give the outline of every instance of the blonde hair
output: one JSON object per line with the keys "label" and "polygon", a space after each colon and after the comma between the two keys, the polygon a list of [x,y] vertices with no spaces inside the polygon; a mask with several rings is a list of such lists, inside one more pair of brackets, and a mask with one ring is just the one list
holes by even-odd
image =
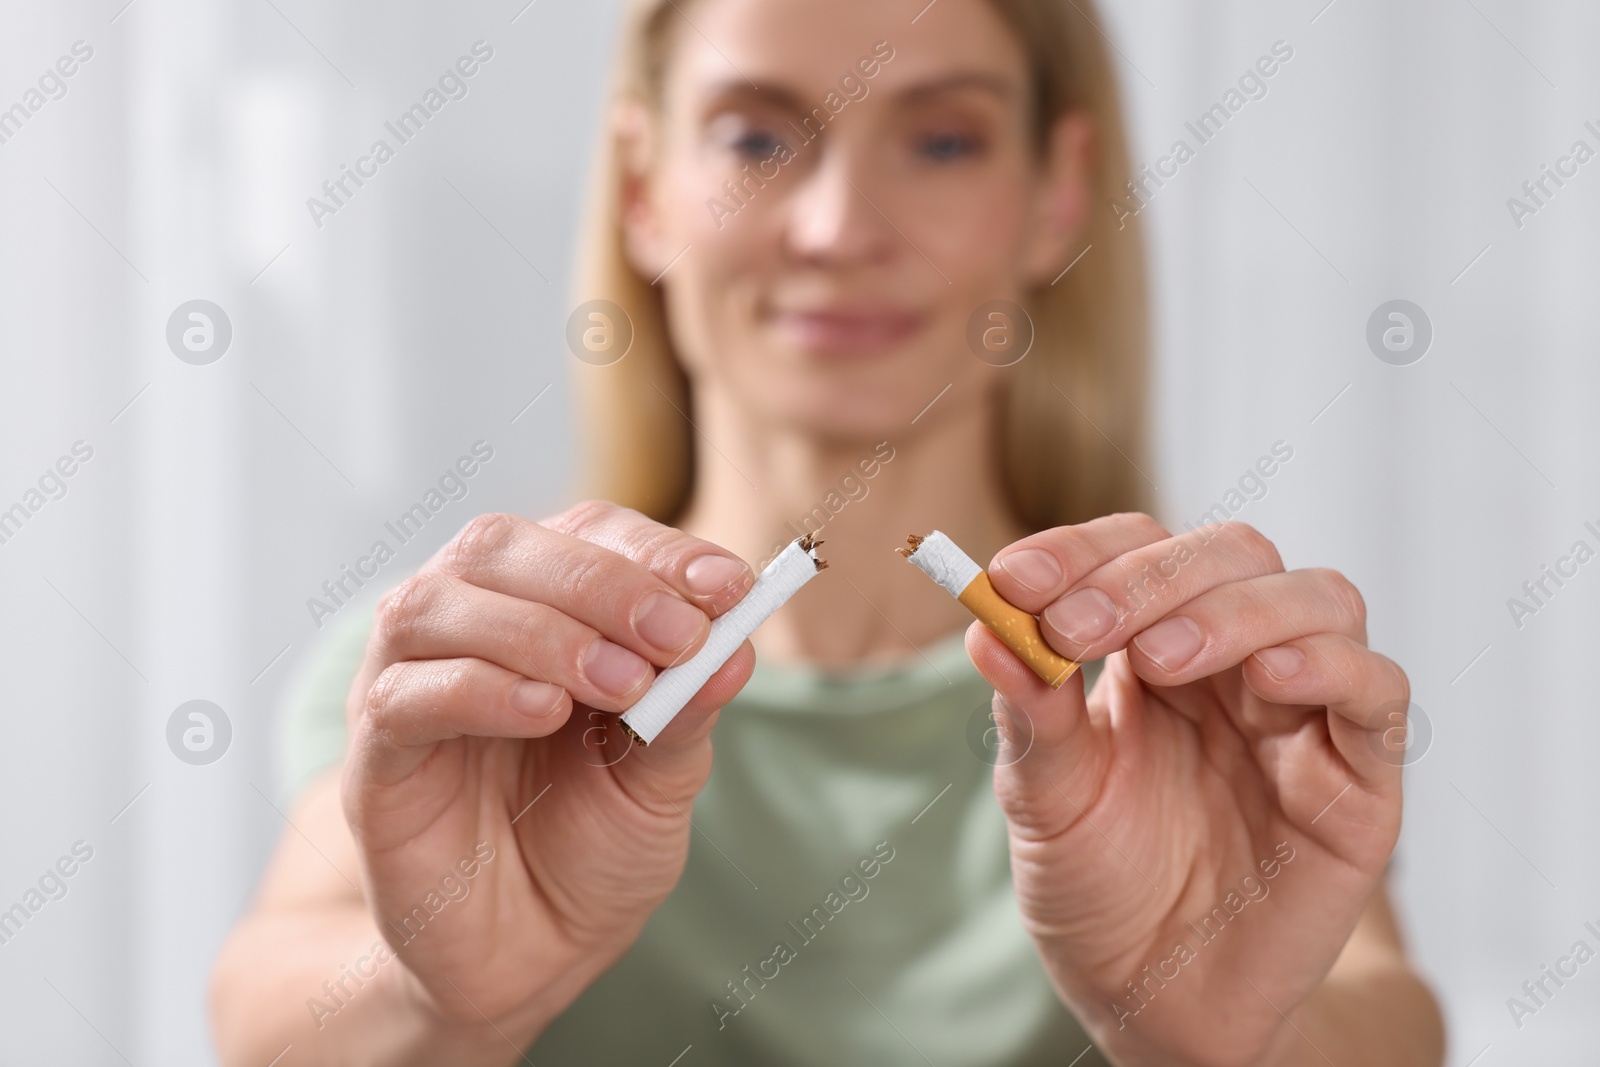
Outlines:
{"label": "blonde hair", "polygon": [[[1135,219],[1111,207],[1131,178],[1119,95],[1091,0],[990,0],[1029,54],[1035,93],[1035,141],[1040,147],[1056,117],[1080,107],[1094,120],[1097,141],[1082,259],[1058,281],[1030,293],[1027,308],[1036,329],[1028,356],[1010,368],[997,422],[1005,486],[1018,519],[1034,530],[1074,523],[1117,511],[1150,510],[1145,490],[1147,325],[1142,241]],[[618,136],[608,123],[599,140],[579,246],[574,302],[607,299],[625,309],[633,328],[632,344],[621,363],[574,367],[586,495],[612,500],[671,523],[687,501],[694,473],[694,435],[687,380],[671,345],[661,290],[633,269],[625,253],[621,214],[623,162]],[[609,102],[634,99],[657,111],[678,7],[667,0],[630,0]]]}

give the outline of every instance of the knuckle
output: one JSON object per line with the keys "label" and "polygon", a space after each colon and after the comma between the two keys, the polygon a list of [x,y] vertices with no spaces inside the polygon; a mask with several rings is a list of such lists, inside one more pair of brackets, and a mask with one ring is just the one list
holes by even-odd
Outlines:
{"label": "knuckle", "polygon": [[1235,520],[1231,520],[1221,525],[1225,534],[1250,553],[1270,561],[1273,570],[1282,570],[1282,560],[1274,543],[1251,524]]}
{"label": "knuckle", "polygon": [[464,705],[476,696],[476,685],[477,673],[470,662],[458,660],[438,666],[436,676],[431,687],[434,691],[434,701],[437,705],[453,707]]}
{"label": "knuckle", "polygon": [[1408,674],[1399,664],[1387,657],[1375,653],[1384,664],[1391,676],[1397,700],[1410,704],[1411,688]]}
{"label": "knuckle", "polygon": [[465,575],[473,573],[503,547],[511,536],[514,528],[514,517],[503,513],[485,513],[475,517],[466,524],[451,541],[444,554],[443,565],[448,572]]}
{"label": "knuckle", "polygon": [[1125,513],[1126,517],[1135,531],[1154,540],[1163,540],[1170,536],[1169,532],[1155,519],[1147,513],[1139,512]]}
{"label": "knuckle", "polygon": [[590,500],[576,505],[558,518],[559,525],[553,527],[560,532],[643,564],[652,565],[672,559],[684,545],[695,541],[673,527],[660,523],[637,511],[605,500]]}
{"label": "knuckle", "polygon": [[363,716],[369,728],[380,737],[388,735],[392,729],[407,676],[409,672],[406,663],[390,664],[377,677],[368,690],[363,703]]}
{"label": "knuckle", "polygon": [[629,510],[608,500],[592,499],[578,502],[545,523],[550,528],[569,535],[579,536],[582,531],[606,524]]}
{"label": "knuckle", "polygon": [[1353,618],[1364,623],[1367,617],[1367,608],[1364,597],[1356,585],[1340,572],[1335,572],[1339,591],[1346,601]]}
{"label": "knuckle", "polygon": [[590,549],[571,552],[561,562],[561,580],[564,587],[580,594],[587,590],[598,590],[603,588],[611,560],[601,550]]}
{"label": "knuckle", "polygon": [[390,646],[398,644],[415,631],[418,620],[429,610],[435,598],[436,580],[432,575],[418,573],[410,576],[382,597],[376,609],[375,624],[378,631]]}
{"label": "knuckle", "polygon": [[1347,637],[1339,635],[1322,635],[1321,639],[1315,641],[1313,653],[1325,657],[1337,678],[1329,680],[1336,686],[1339,701],[1346,702],[1361,699],[1371,692],[1373,676],[1371,658],[1374,654],[1364,646]]}
{"label": "knuckle", "polygon": [[1166,540],[1171,535],[1160,523],[1147,513],[1139,512],[1117,512],[1107,517],[1108,526],[1112,529],[1125,526],[1142,539],[1148,541]]}
{"label": "knuckle", "polygon": [[697,543],[697,539],[691,537],[674,528],[652,522],[648,522],[631,533],[627,540],[630,548],[629,554],[640,561],[669,560],[681,550]]}
{"label": "knuckle", "polygon": [[1341,701],[1350,701],[1358,699],[1362,692],[1362,681],[1369,676],[1365,674],[1366,663],[1361,662],[1367,650],[1346,638],[1333,642],[1324,642],[1332,645],[1337,650],[1330,656],[1336,666],[1341,692],[1340,697]]}
{"label": "knuckle", "polygon": [[525,669],[523,673],[529,676],[542,675],[542,666],[549,658],[547,646],[551,641],[551,619],[542,611],[535,609],[522,617],[515,625],[509,637],[512,650]]}
{"label": "knuckle", "polygon": [[1366,606],[1362,595],[1357,587],[1340,571],[1330,568],[1312,568],[1311,573],[1326,595],[1336,602],[1345,614],[1358,622],[1364,622],[1366,615]]}
{"label": "knuckle", "polygon": [[1149,570],[1149,560],[1142,556],[1133,554],[1124,554],[1111,561],[1111,582],[1094,582],[1095,587],[1108,594],[1114,602],[1120,606],[1127,598],[1123,596],[1123,590],[1137,587],[1138,580],[1143,573]]}
{"label": "knuckle", "polygon": [[1221,531],[1226,537],[1242,546],[1254,548],[1266,540],[1255,527],[1248,523],[1236,520],[1230,520],[1220,524]]}

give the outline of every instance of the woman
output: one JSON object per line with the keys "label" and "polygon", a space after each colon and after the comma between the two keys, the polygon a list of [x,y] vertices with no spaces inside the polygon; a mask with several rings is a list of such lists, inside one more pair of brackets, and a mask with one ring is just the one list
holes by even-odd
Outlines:
{"label": "woman", "polygon": [[[1402,670],[1365,647],[1363,600],[1333,571],[1285,571],[1271,542],[1238,523],[1171,534],[1141,507],[1142,298],[1136,234],[1104,206],[1127,178],[1120,114],[1087,0],[942,0],[927,6],[827,0],[639,0],[631,14],[580,274],[579,336],[596,499],[543,521],[482,515],[329,647],[291,711],[295,771],[307,783],[255,905],[223,951],[213,983],[214,1028],[227,1063],[514,1063],[801,1063],[1437,1064],[1443,1055],[1437,1007],[1406,961],[1380,880],[1401,820],[1401,772],[1379,735],[1409,692]],[[630,745],[614,720],[749,587],[750,564],[823,521],[831,567],[769,621],[648,749]],[[890,548],[938,526],[981,561],[1004,597],[1038,615],[1052,646],[1104,669],[1053,691]]]}

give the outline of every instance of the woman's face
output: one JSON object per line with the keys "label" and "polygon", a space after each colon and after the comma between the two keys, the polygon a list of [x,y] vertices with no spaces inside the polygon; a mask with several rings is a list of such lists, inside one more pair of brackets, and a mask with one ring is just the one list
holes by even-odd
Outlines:
{"label": "woman's face", "polygon": [[1089,122],[1075,114],[1057,122],[1042,153],[1033,146],[1028,59],[1008,27],[984,0],[940,0],[916,16],[925,1],[864,4],[859,0],[704,0],[677,5],[659,125],[638,139],[638,180],[630,184],[625,213],[633,265],[648,277],[661,272],[674,344],[697,387],[715,389],[768,424],[840,439],[898,433],[949,385],[930,417],[982,401],[1002,373],[977,357],[967,343],[968,321],[981,304],[998,299],[1021,304],[1030,285],[1049,283],[1076,252],[1071,242],[1088,209]]}

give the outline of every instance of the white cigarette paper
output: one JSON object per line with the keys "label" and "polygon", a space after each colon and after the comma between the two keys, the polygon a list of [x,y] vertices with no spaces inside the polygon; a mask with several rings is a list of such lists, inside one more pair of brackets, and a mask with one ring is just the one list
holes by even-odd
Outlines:
{"label": "white cigarette paper", "polygon": [[808,535],[791,543],[769,563],[740,602],[712,622],[706,642],[696,655],[680,664],[662,670],[644,696],[620,718],[624,727],[641,745],[651,743],[705,683],[729,660],[746,639],[772,614],[827,565],[815,556],[813,549],[820,543]]}
{"label": "white cigarette paper", "polygon": [[975,578],[983,572],[983,568],[941,531],[935,530],[922,539],[913,552],[905,553],[905,557],[954,597],[959,598]]}

